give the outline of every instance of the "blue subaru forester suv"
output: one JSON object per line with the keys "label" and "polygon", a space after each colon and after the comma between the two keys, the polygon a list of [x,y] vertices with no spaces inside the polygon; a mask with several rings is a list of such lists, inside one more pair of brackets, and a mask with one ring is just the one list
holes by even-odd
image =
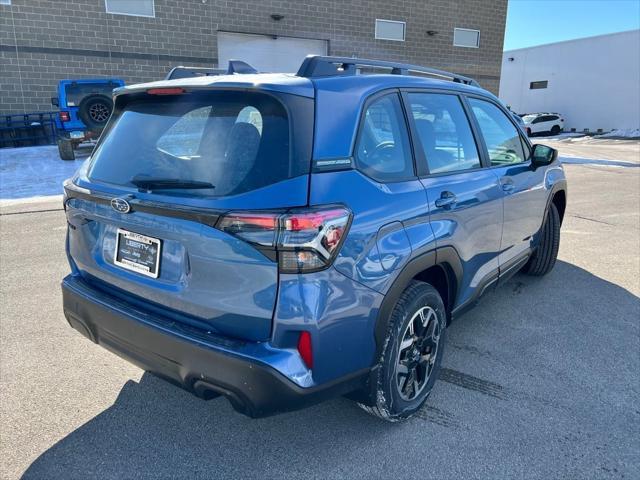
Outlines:
{"label": "blue subaru forester suv", "polygon": [[236,74],[165,81],[118,88],[114,93],[114,111],[92,156],[66,185],[64,202],[68,224],[67,251],[72,273],[62,281],[64,312],[70,325],[94,342],[205,399],[223,395],[239,411],[253,418],[299,408],[336,395],[346,395],[372,414],[393,421],[409,417],[424,404],[437,378],[449,322],[475,304],[479,297],[519,271],[542,276],[554,267],[566,201],[566,180],[555,149],[531,144],[505,107],[472,79],[429,68],[362,59],[310,56],[295,74]]}

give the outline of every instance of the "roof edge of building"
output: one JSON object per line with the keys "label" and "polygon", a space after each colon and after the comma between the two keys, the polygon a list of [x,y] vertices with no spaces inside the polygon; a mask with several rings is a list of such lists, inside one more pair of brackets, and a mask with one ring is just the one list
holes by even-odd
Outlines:
{"label": "roof edge of building", "polygon": [[640,33],[640,29],[633,29],[617,32],[613,32],[609,33],[577,38],[555,42],[552,42],[533,46],[507,50],[503,50],[503,55],[510,53],[521,51],[528,50],[556,45],[560,44],[571,43],[594,39],[594,38],[614,36],[635,33],[637,32]]}

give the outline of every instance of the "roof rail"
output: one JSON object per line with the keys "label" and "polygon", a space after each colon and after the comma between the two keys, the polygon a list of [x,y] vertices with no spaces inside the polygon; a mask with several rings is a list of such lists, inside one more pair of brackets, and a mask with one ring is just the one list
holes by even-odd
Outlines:
{"label": "roof rail", "polygon": [[316,78],[337,76],[346,75],[344,76],[356,75],[358,66],[391,69],[391,74],[402,75],[409,75],[413,72],[422,73],[432,76],[451,80],[451,81],[479,87],[480,86],[477,81],[471,78],[453,73],[433,68],[387,61],[357,58],[326,56],[309,55],[305,59],[297,72],[297,76],[309,78]]}
{"label": "roof rail", "polygon": [[228,68],[226,69],[203,67],[195,67],[177,66],[171,69],[171,70],[164,79],[167,80],[205,76],[210,76],[240,74],[253,74],[258,73],[257,70],[250,65],[243,61],[237,60],[229,60]]}
{"label": "roof rail", "polygon": [[255,74],[259,72],[256,69],[244,61],[231,59],[228,64],[228,68],[226,73],[229,75],[236,74]]}
{"label": "roof rail", "polygon": [[212,68],[202,67],[195,67],[177,66],[172,68],[165,78],[167,80],[186,78],[196,77],[201,76],[212,76],[224,74],[226,70]]}

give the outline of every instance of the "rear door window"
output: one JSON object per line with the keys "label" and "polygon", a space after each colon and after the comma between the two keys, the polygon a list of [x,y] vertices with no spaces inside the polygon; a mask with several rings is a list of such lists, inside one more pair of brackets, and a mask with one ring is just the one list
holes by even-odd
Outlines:
{"label": "rear door window", "polygon": [[507,164],[520,163],[526,161],[527,157],[524,152],[522,142],[518,130],[505,113],[492,103],[474,98],[469,98],[469,102],[477,121],[485,141],[492,166],[498,166]]}
{"label": "rear door window", "polygon": [[106,136],[99,144],[93,156],[88,176],[93,181],[132,187],[140,186],[140,178],[151,186],[153,180],[170,180],[174,182],[208,184],[173,188],[163,187],[163,193],[193,196],[227,196],[246,192],[309,172],[310,158],[292,154],[290,120],[284,105],[278,100],[264,93],[226,91],[188,94],[177,96],[158,97],[147,95],[132,101],[115,114]]}
{"label": "rear door window", "polygon": [[412,159],[407,131],[399,96],[394,93],[379,98],[370,103],[366,109],[361,123],[355,155],[356,163],[359,169],[372,178],[381,182],[389,182],[405,180],[414,176]]}
{"label": "rear door window", "polygon": [[481,167],[478,151],[467,117],[459,98],[454,95],[423,93],[409,93],[408,98],[419,142],[427,162],[429,172],[434,174],[467,170]]}

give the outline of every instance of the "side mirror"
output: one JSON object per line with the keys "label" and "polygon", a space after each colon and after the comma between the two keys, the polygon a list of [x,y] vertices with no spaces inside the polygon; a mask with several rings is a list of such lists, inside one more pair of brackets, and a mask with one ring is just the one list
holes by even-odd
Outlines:
{"label": "side mirror", "polygon": [[558,153],[556,149],[540,144],[533,145],[531,156],[531,161],[534,166],[544,166],[548,165],[552,163],[557,159]]}
{"label": "side mirror", "polygon": [[51,104],[54,106],[58,107],[59,105],[59,101],[58,97],[51,97]]}

